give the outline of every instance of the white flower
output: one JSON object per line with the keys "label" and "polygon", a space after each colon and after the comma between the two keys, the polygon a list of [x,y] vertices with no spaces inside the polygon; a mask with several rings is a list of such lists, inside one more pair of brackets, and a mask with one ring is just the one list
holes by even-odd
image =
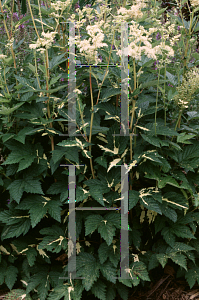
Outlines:
{"label": "white flower", "polygon": [[6,55],[0,54],[0,59],[3,59],[8,56]]}
{"label": "white flower", "polygon": [[82,94],[82,92],[78,89],[77,88],[72,92],[74,92],[78,94]]}
{"label": "white flower", "polygon": [[89,247],[91,245],[90,242],[86,241],[85,240],[85,245]]}
{"label": "white flower", "polygon": [[194,7],[197,6],[195,7],[199,6],[199,0],[190,0],[192,6]]}

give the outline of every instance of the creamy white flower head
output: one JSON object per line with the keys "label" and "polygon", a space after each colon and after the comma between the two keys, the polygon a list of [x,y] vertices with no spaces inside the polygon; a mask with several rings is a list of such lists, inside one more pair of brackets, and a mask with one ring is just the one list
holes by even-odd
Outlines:
{"label": "creamy white flower head", "polygon": [[68,7],[71,3],[71,1],[69,0],[65,1],[61,2],[63,1],[56,1],[56,3],[51,3],[51,7],[57,11],[60,10],[65,10],[67,6]]}
{"label": "creamy white flower head", "polygon": [[29,44],[29,48],[31,49],[35,49],[39,46],[41,46],[37,44],[37,43],[35,44]]}
{"label": "creamy white flower head", "polygon": [[35,51],[37,51],[43,54],[44,53],[46,49],[44,48],[40,48]]}
{"label": "creamy white flower head", "polygon": [[0,54],[0,59],[3,59],[8,56],[6,55]]}
{"label": "creamy white flower head", "polygon": [[195,7],[199,6],[199,0],[190,0],[192,6]]}
{"label": "creamy white flower head", "polygon": [[82,92],[78,89],[77,88],[72,92],[74,92],[78,94],[82,94]]}

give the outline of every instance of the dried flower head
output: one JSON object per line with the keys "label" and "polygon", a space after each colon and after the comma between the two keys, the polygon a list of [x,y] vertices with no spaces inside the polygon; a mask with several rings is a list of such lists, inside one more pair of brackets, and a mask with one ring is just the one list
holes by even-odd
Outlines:
{"label": "dried flower head", "polygon": [[197,67],[195,67],[186,73],[184,77],[180,86],[176,88],[178,92],[178,94],[174,96],[174,100],[178,106],[182,109],[188,108],[189,101],[190,102],[193,98],[194,94],[198,88],[199,76],[199,71]]}
{"label": "dried flower head", "polygon": [[[46,50],[44,49],[49,49],[52,45],[53,41],[54,43],[54,38],[56,34],[56,32],[48,32],[50,31],[46,32],[48,33],[42,32],[42,36],[44,36],[44,38],[41,38],[37,40],[35,44],[30,44],[29,47],[31,49],[37,49],[38,52],[39,51],[43,53]],[[44,47],[42,48],[39,47]],[[38,49],[36,48],[40,48]]]}

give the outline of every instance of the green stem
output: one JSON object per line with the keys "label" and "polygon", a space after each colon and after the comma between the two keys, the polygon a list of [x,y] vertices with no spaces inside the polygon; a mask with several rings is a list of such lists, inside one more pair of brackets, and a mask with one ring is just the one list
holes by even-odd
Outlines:
{"label": "green stem", "polygon": [[166,62],[165,64],[165,68],[164,81],[165,79],[164,86],[163,100],[164,102],[164,123],[166,127],[166,109],[165,100],[165,96],[166,82]]}
{"label": "green stem", "polygon": [[8,94],[10,94],[7,86],[6,78],[5,69],[5,64],[4,67],[4,80],[5,84]]}
{"label": "green stem", "polygon": [[155,118],[155,137],[156,135],[156,129],[157,123],[156,125],[157,115],[157,110],[158,96],[159,82],[160,73],[160,69],[159,68],[158,79],[157,91],[156,98],[156,103]]}
{"label": "green stem", "polygon": [[111,44],[111,48],[109,56],[109,60],[108,60],[106,72],[101,84],[98,94],[97,101],[96,100],[96,104],[97,106],[98,102],[100,95],[101,89],[104,81],[108,73],[108,69],[110,61],[112,49],[113,44],[115,35],[115,31],[114,29],[112,43]]}
{"label": "green stem", "polygon": [[[89,76],[90,85],[91,101],[91,110],[92,108],[91,117],[90,130],[89,139],[89,143],[91,143],[92,133],[93,120],[94,116],[94,112],[93,97],[92,90],[91,75],[91,66],[89,66],[90,71]],[[94,170],[93,171],[92,156],[90,159],[90,165],[93,178],[95,179]],[[92,148],[90,144],[89,149],[91,155],[91,148]]]}

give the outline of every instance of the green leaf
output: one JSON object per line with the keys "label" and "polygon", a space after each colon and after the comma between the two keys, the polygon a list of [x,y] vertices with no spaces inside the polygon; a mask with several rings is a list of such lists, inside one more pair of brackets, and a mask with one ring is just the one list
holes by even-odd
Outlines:
{"label": "green leaf", "polygon": [[177,220],[177,214],[175,210],[171,208],[164,202],[163,202],[161,206],[161,208],[163,215],[164,215],[174,222],[178,221]]}
{"label": "green leaf", "polygon": [[159,266],[159,262],[156,255],[158,255],[154,253],[154,254],[151,255],[150,258],[148,266],[148,271],[149,271]]}
{"label": "green leaf", "polygon": [[52,78],[49,84],[49,89],[51,86],[51,85],[55,84],[62,76],[62,74],[61,74],[57,76],[53,78]]}
{"label": "green leaf", "polygon": [[[141,194],[140,196],[140,204],[141,204],[148,209],[156,212],[161,215],[162,215],[162,213],[160,205],[155,199],[154,201],[154,198],[150,196],[145,196],[143,197]],[[142,201],[142,197],[145,198]]]}
{"label": "green leaf", "polygon": [[137,262],[133,262],[130,273],[132,274],[132,276],[138,277],[145,281],[151,281],[149,277],[146,265],[143,262],[139,261],[135,261]]}
{"label": "green leaf", "polygon": [[113,238],[114,237],[116,228],[113,226],[108,222],[106,222],[106,218],[104,223],[104,221],[103,219],[98,227],[98,231],[103,239],[106,241],[108,246],[111,245]]}
{"label": "green leaf", "polygon": [[78,271],[76,272],[77,277],[85,277],[85,279],[82,279],[82,283],[86,291],[90,290],[94,283],[99,277],[100,274],[99,273],[100,266],[98,262],[96,262],[96,260],[92,254],[84,252],[80,252],[76,259],[77,264],[76,267]]}
{"label": "green leaf", "polygon": [[135,207],[139,200],[139,193],[138,191],[130,190],[129,191],[129,210],[130,210],[134,207]]}
{"label": "green leaf", "polygon": [[158,188],[162,189],[162,188],[166,186],[167,184],[175,187],[180,188],[180,187],[176,180],[171,176],[165,176],[167,177],[162,177],[158,178]]}
{"label": "green leaf", "polygon": [[197,269],[195,268],[190,269],[186,272],[185,277],[189,285],[190,289],[192,289],[192,288],[196,282],[196,281],[199,277],[199,270],[197,266]]}
{"label": "green leaf", "polygon": [[172,227],[171,230],[172,233],[179,237],[186,238],[196,239],[196,238],[192,233],[188,226],[184,225],[178,224],[175,223]]}
{"label": "green leaf", "polygon": [[159,82],[158,84],[158,80],[154,80],[152,81],[148,81],[144,83],[143,83],[138,87],[141,89],[148,88],[146,87],[156,86],[165,82],[167,82],[167,80],[159,80]]}
{"label": "green leaf", "polygon": [[26,251],[25,252],[25,253],[27,257],[28,262],[30,266],[30,267],[34,266],[34,264],[36,260],[37,255],[37,251],[33,248],[29,247],[30,248]]}
{"label": "green leaf", "polygon": [[106,284],[104,283],[100,280],[99,280],[94,284],[96,285],[92,286],[91,291],[95,296],[96,297],[102,300],[106,300],[106,292],[105,294],[106,288]]}
{"label": "green leaf", "polygon": [[104,218],[100,215],[88,215],[90,216],[86,217],[85,226],[85,236],[86,236],[91,233],[95,231],[98,227],[100,223],[103,219]]}
{"label": "green leaf", "polygon": [[147,135],[140,133],[143,139],[149,143],[155,146],[160,148],[161,147],[160,144],[160,139],[157,137],[149,135]]}
{"label": "green leaf", "polygon": [[162,266],[162,268],[164,268],[168,260],[167,254],[166,256],[164,253],[158,253],[160,254],[156,254],[157,259],[160,263]]}
{"label": "green leaf", "polygon": [[107,161],[105,157],[101,156],[102,157],[97,157],[95,160],[95,162],[107,169]]}
{"label": "green leaf", "polygon": [[118,292],[120,296],[123,300],[128,300],[129,289],[124,285],[123,284],[119,282],[120,283],[117,283],[116,287]]}
{"label": "green leaf", "polygon": [[98,254],[101,265],[102,264],[107,260],[109,253],[109,245],[108,247],[107,243],[103,242],[102,245],[101,243],[98,249]]}
{"label": "green leaf", "polygon": [[19,203],[21,198],[23,194],[24,183],[22,179],[17,179],[19,180],[14,180],[7,188],[7,190],[9,190],[11,197],[18,203]]}
{"label": "green leaf", "polygon": [[187,141],[190,139],[195,137],[197,135],[193,134],[187,134],[184,132],[185,133],[180,133],[178,137],[177,138],[177,143],[191,144],[191,142]]}
{"label": "green leaf", "polygon": [[102,264],[104,265],[100,265],[100,270],[103,276],[109,281],[115,284],[116,283],[116,279],[113,277],[117,277],[116,274],[116,268],[114,267],[113,266],[111,262],[109,261],[106,262]]}
{"label": "green leaf", "polygon": [[108,89],[104,89],[101,94],[101,98],[103,102],[104,100],[116,95],[120,94],[121,93],[121,89],[119,88],[106,88]]}
{"label": "green leaf", "polygon": [[108,283],[107,290],[106,299],[108,300],[112,300],[116,299],[116,290],[115,286],[113,286],[109,284]]}
{"label": "green leaf", "polygon": [[187,272],[187,267],[186,256],[180,253],[172,253],[174,254],[169,254],[168,257],[169,258],[175,263],[179,265],[185,269]]}
{"label": "green leaf", "polygon": [[2,240],[9,238],[15,237],[19,237],[22,233],[24,235],[29,231],[30,227],[31,224],[29,219],[23,218],[23,219],[19,221],[16,225],[9,225],[4,227],[1,236]]}
{"label": "green leaf", "polygon": [[58,65],[67,60],[69,58],[64,58],[64,59],[62,58],[66,56],[66,53],[64,53],[60,55],[55,55],[49,62],[49,69],[52,70]]}
{"label": "green leaf", "polygon": [[105,206],[105,204],[103,198],[103,193],[105,193],[109,192],[110,188],[109,189],[107,182],[106,184],[97,179],[91,179],[83,182],[88,186],[89,186],[89,191],[92,197],[103,206]]}
{"label": "green leaf", "polygon": [[1,110],[0,111],[0,115],[8,115],[15,111],[16,110],[25,103],[20,103],[11,108],[4,108]]}
{"label": "green leaf", "polygon": [[9,289],[11,290],[13,287],[17,279],[18,270],[17,268],[13,266],[9,266],[6,270],[5,277],[5,282]]}
{"label": "green leaf", "polygon": [[78,164],[79,164],[78,147],[63,149],[65,148],[59,147],[60,148],[56,147],[58,148],[53,151],[52,152],[52,158],[54,162],[55,163],[65,156],[65,158]]}
{"label": "green leaf", "polygon": [[54,288],[52,292],[51,291],[47,299],[50,300],[58,300],[63,299],[64,296],[64,300],[68,300],[69,299],[68,294],[68,286],[63,285],[65,286],[59,284],[59,285]]}
{"label": "green leaf", "polygon": [[164,227],[161,232],[162,235],[164,239],[168,244],[169,245],[172,247],[175,245],[175,235],[173,233],[172,228],[166,227]]}
{"label": "green leaf", "polygon": [[173,250],[176,251],[182,251],[187,252],[185,251],[195,250],[195,248],[187,244],[180,242],[176,242],[173,247]]}
{"label": "green leaf", "polygon": [[[62,205],[59,201],[53,200],[51,200],[47,202],[46,207],[48,209],[48,213],[52,216],[51,217],[55,219],[56,221],[61,222],[61,205]],[[68,194],[68,191],[67,192]]]}

